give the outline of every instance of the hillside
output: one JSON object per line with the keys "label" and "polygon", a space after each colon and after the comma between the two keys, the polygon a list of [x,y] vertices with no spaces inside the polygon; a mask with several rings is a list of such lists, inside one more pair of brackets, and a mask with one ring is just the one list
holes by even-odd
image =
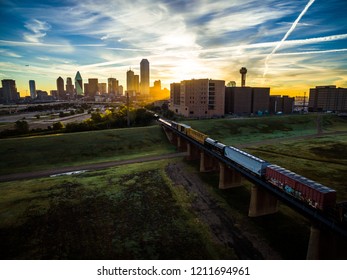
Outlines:
{"label": "hillside", "polygon": [[0,175],[49,169],[58,167],[73,166],[101,162],[119,160],[151,155],[159,155],[165,153],[175,152],[175,148],[169,144],[163,132],[159,126],[150,126],[152,127],[121,129],[116,129],[64,134],[58,134],[43,136],[5,139],[0,139],[0,149],[2,160],[0,163]]}

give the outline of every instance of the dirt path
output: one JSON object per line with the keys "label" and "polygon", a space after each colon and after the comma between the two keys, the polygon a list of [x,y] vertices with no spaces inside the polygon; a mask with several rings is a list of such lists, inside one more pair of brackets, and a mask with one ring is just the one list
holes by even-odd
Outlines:
{"label": "dirt path", "polygon": [[169,154],[155,156],[150,156],[132,159],[128,160],[114,161],[98,163],[78,166],[66,167],[40,171],[13,174],[5,175],[0,176],[0,182],[14,181],[18,180],[31,179],[56,175],[56,176],[65,173],[84,171],[97,170],[115,166],[153,161],[178,157],[182,157],[186,155],[186,153],[173,153]]}
{"label": "dirt path", "polygon": [[255,237],[236,226],[233,218],[228,215],[225,210],[220,207],[217,202],[209,193],[206,186],[196,174],[189,172],[187,172],[184,163],[179,162],[177,163],[172,163],[167,166],[166,171],[170,179],[177,185],[182,185],[189,192],[193,192],[195,195],[195,199],[192,205],[193,209],[201,220],[209,226],[215,240],[219,243],[234,249],[235,252],[240,259],[280,259],[279,255],[264,244]]}

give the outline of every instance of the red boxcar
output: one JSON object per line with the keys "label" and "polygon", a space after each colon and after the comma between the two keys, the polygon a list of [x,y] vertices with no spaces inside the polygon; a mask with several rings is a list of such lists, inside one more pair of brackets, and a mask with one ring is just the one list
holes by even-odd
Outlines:
{"label": "red boxcar", "polygon": [[287,193],[301,200],[315,208],[323,210],[327,208],[334,207],[336,204],[336,191],[332,189],[313,181],[295,173],[276,165],[267,165],[265,176],[267,181],[276,186],[280,188]]}

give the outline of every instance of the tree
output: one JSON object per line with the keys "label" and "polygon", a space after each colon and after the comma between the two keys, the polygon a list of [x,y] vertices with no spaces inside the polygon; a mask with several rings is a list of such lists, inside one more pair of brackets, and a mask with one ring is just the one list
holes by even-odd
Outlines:
{"label": "tree", "polygon": [[102,115],[100,113],[96,112],[91,114],[91,119],[95,122],[93,123],[98,123],[102,121]]}
{"label": "tree", "polygon": [[23,121],[20,120],[16,121],[15,125],[15,129],[20,133],[28,133],[29,131],[29,125],[27,121]]}
{"label": "tree", "polygon": [[145,109],[139,108],[141,109],[137,109],[135,113],[135,124],[139,126],[143,126],[148,125],[153,121],[153,115],[150,113]]}
{"label": "tree", "polygon": [[53,123],[53,130],[61,130],[64,126],[62,122],[55,122],[57,123]]}

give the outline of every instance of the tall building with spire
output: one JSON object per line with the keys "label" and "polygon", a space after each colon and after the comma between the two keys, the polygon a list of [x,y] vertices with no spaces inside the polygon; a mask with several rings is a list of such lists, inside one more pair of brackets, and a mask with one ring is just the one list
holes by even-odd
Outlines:
{"label": "tall building with spire", "polygon": [[81,76],[79,70],[76,74],[75,79],[75,86],[76,94],[79,95],[83,95],[83,80]]}
{"label": "tall building with spire", "polygon": [[140,63],[140,91],[142,95],[149,95],[150,87],[150,72],[149,61],[146,59],[142,59]]}

